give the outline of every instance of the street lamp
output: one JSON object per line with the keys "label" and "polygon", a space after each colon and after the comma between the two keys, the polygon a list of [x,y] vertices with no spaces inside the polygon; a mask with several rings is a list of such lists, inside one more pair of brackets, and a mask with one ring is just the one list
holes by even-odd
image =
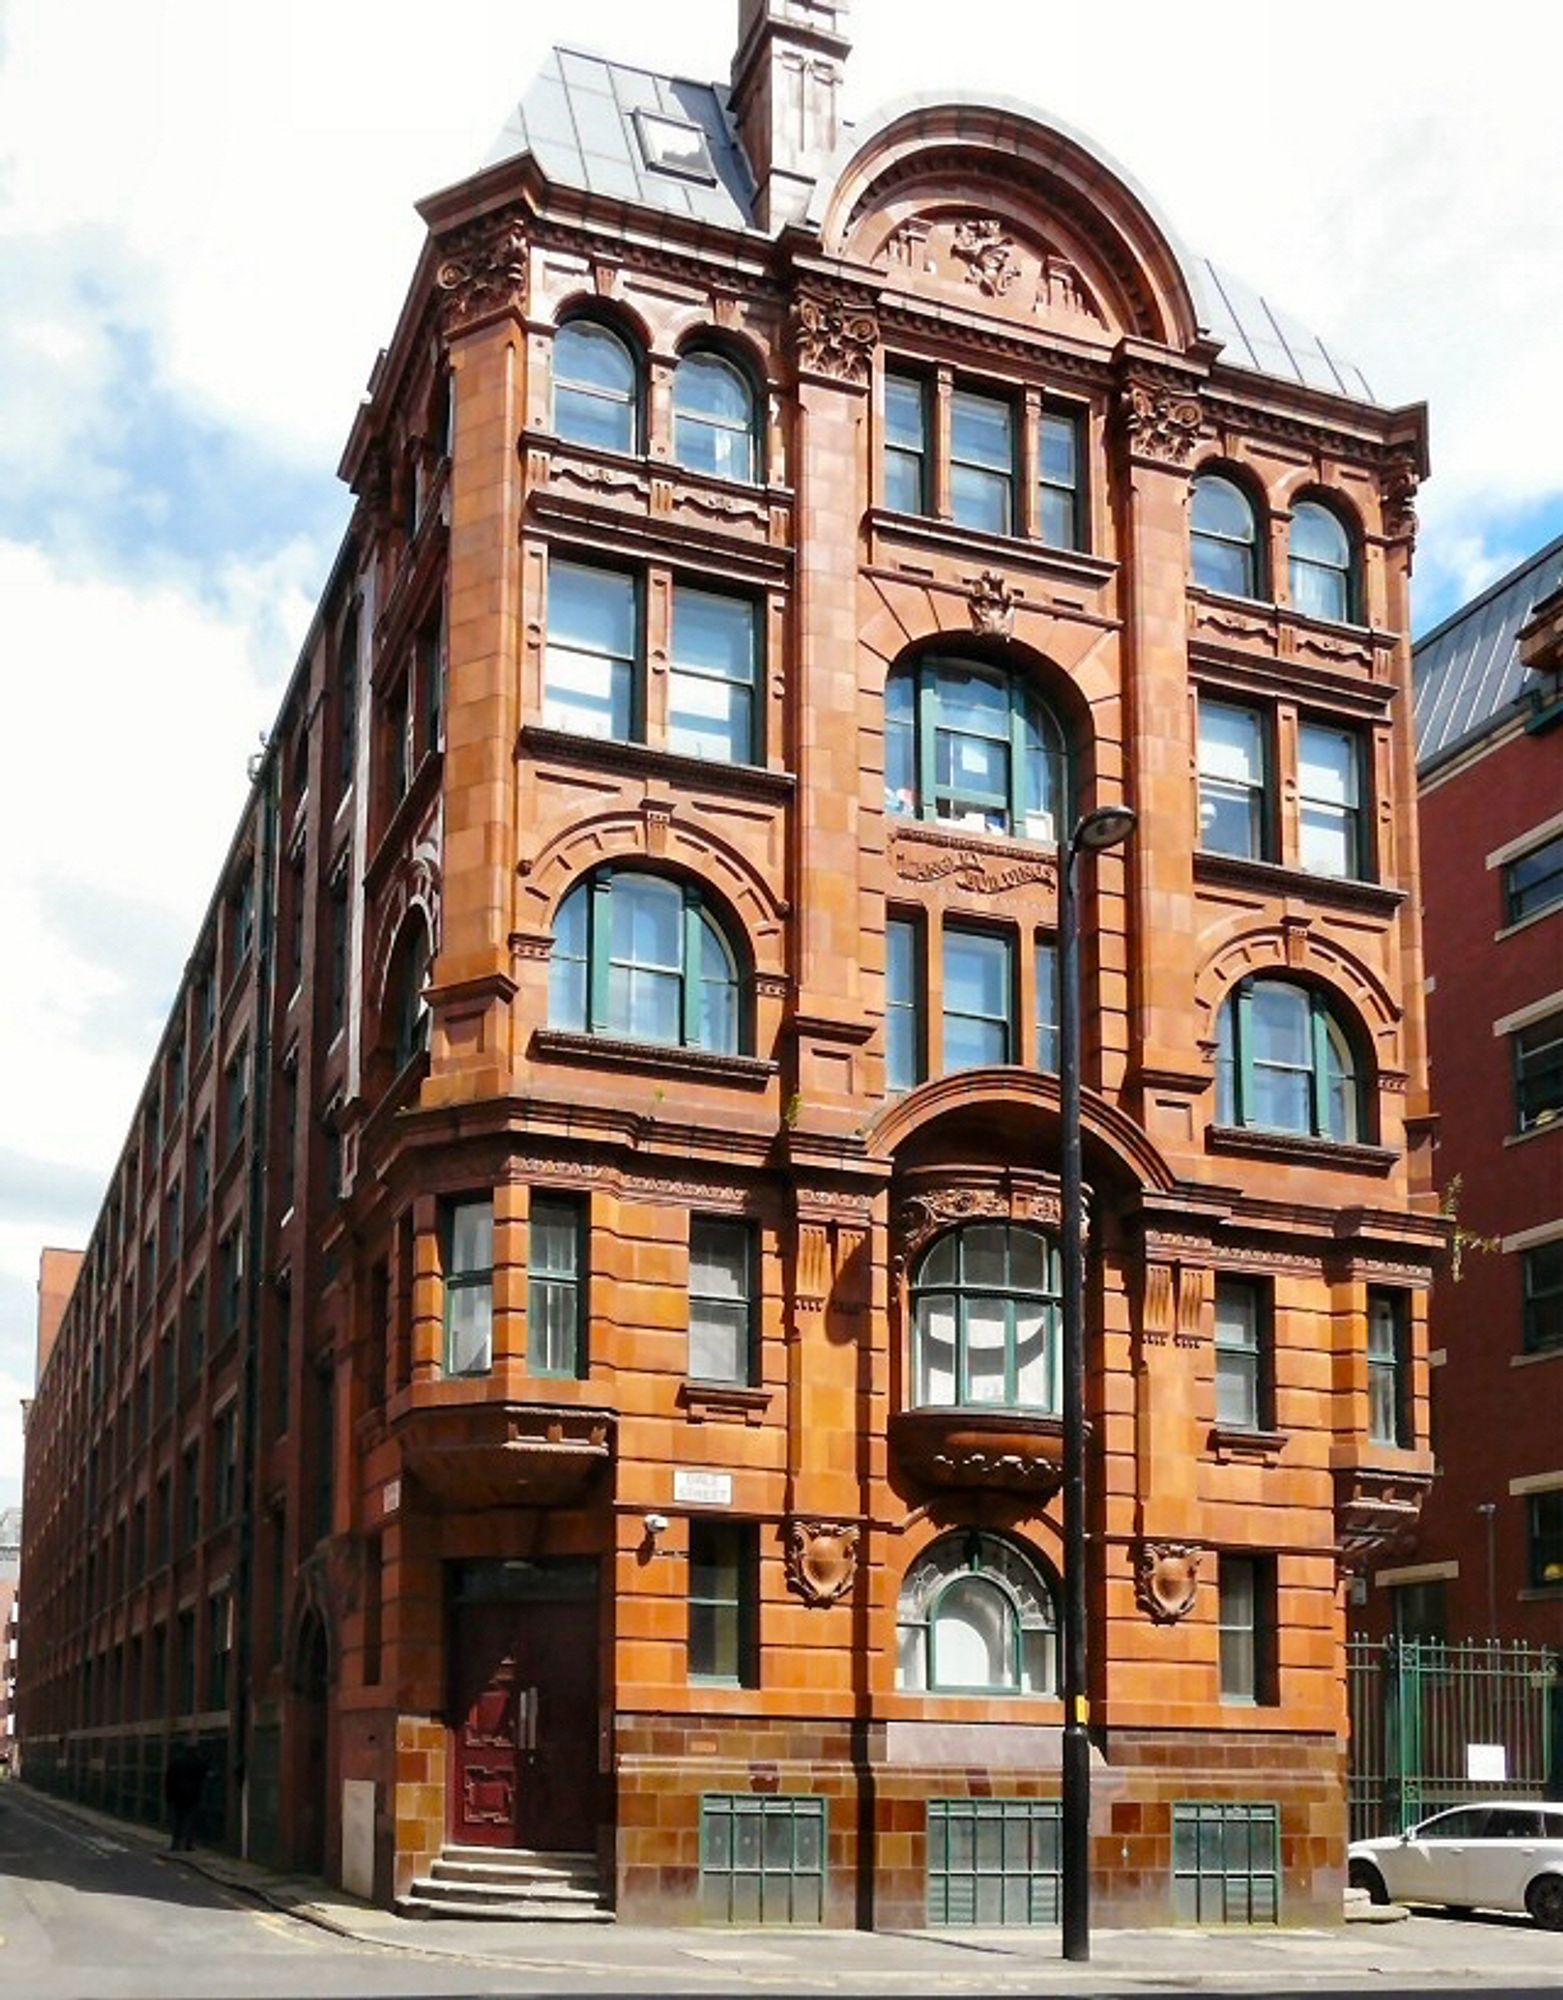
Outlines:
{"label": "street lamp", "polygon": [[1062,1751],[1061,1849],[1063,1958],[1083,1962],[1090,1958],[1089,1814],[1090,1794],[1086,1613],[1085,1406],[1078,933],[1075,874],[1078,857],[1123,843],[1135,827],[1136,813],[1122,805],[1100,807],[1079,819],[1066,846],[1059,886],[1060,1069],[1062,1131],[1061,1172],[1064,1573],[1063,1578],[1063,1692],[1065,1716]]}

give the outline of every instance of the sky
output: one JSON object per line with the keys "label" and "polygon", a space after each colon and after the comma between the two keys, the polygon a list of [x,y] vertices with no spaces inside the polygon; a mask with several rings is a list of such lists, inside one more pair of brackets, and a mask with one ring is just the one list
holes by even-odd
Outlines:
{"label": "sky", "polygon": [[[554,40],[699,79],[726,75],[738,0],[687,0],[666,10],[623,0],[445,0],[438,10],[406,0],[0,0],[0,797],[10,829],[0,867],[0,1506],[20,1497],[20,1399],[31,1389],[39,1247],[84,1243],[245,794],[244,763],[272,718],[349,510],[334,470],[377,348],[389,337],[422,239],[414,201],[475,169]],[[1430,403],[1434,476],[1422,493],[1416,622],[1422,631],[1563,528],[1563,403],[1555,379],[1563,304],[1563,139],[1544,9],[1524,0],[1468,8],[1314,0],[1305,11],[1241,0],[1120,0],[1111,10],[986,0],[853,0],[847,114],[946,85],[1023,97],[1089,135],[1148,189],[1187,245],[1239,273],[1362,367],[1381,401]]]}

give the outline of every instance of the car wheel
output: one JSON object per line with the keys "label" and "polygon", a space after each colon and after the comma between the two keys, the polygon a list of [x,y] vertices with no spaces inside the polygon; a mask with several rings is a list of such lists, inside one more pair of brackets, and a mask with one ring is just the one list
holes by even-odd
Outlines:
{"label": "car wheel", "polygon": [[1371,1863],[1358,1859],[1349,1864],[1349,1885],[1353,1888],[1366,1891],[1372,1904],[1385,1906],[1390,1900],[1387,1888],[1380,1871]]}
{"label": "car wheel", "polygon": [[1563,1877],[1549,1875],[1536,1878],[1529,1886],[1526,1893],[1526,1906],[1529,1913],[1540,1928],[1563,1932]]}

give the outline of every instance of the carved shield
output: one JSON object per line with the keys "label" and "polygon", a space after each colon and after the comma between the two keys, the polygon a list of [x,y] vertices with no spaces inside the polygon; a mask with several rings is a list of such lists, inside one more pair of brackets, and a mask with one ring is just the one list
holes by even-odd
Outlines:
{"label": "carved shield", "polygon": [[1158,1622],[1178,1622],[1191,1611],[1196,1599],[1202,1550],[1187,1544],[1146,1542],[1141,1545],[1136,1582],[1136,1595],[1141,1606]]}
{"label": "carved shield", "polygon": [[810,1605],[829,1605],[841,1598],[855,1578],[860,1530],[855,1524],[795,1517],[789,1524],[786,1552],[786,1569],[789,1586]]}

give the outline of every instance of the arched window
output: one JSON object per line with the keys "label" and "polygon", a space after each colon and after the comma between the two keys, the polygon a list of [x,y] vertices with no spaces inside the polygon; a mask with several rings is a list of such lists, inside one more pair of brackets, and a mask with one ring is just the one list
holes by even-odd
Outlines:
{"label": "arched window", "polygon": [[1289,586],[1292,605],[1306,614],[1338,622],[1348,622],[1355,614],[1355,600],[1351,538],[1343,522],[1324,504],[1307,500],[1298,502],[1292,512],[1289,543]]}
{"label": "arched window", "polygon": [[1214,473],[1197,476],[1193,482],[1191,509],[1191,549],[1193,580],[1200,587],[1253,600],[1260,595],[1260,567],[1258,534],[1254,508],[1244,489],[1231,479]]}
{"label": "arched window", "polygon": [[674,378],[674,457],[679,466],[747,483],[755,480],[758,461],[755,398],[749,380],[738,366],[713,352],[695,351],[681,357]]}
{"label": "arched window", "polygon": [[695,886],[636,869],[601,869],[574,887],[559,905],[554,926],[550,981],[550,1026],[730,1054],[739,1052],[744,1029],[737,955]]}
{"label": "arched window", "polygon": [[1020,673],[975,661],[928,656],[892,672],[886,684],[886,810],[1041,841],[1058,841],[1067,813],[1067,773],[1063,731]]}
{"label": "arched window", "polygon": [[1273,978],[1256,977],[1242,981],[1224,1002],[1218,1023],[1217,1123],[1354,1143],[1363,1131],[1362,1090],[1351,1040],[1319,991]]}
{"label": "arched window", "polygon": [[637,359],[624,339],[605,325],[587,318],[567,322],[556,331],[553,353],[554,429],[559,437],[586,445],[630,454],[639,447],[639,401],[640,373]]}
{"label": "arched window", "polygon": [[910,1691],[1048,1695],[1058,1686],[1057,1623],[1054,1594],[1039,1565],[1014,1544],[997,1536],[974,1531],[948,1534],[931,1545],[908,1570],[898,1600],[897,1688]]}
{"label": "arched window", "polygon": [[390,1026],[394,1070],[398,1072],[428,1045],[429,1015],[425,994],[430,964],[429,934],[421,917],[416,917],[404,931],[395,949],[386,983],[386,1009]]}
{"label": "arched window", "polygon": [[916,1406],[1011,1406],[1054,1413],[1060,1406],[1060,1261],[1053,1241],[1036,1230],[1007,1223],[969,1223],[941,1235],[924,1253],[913,1274],[910,1293]]}

